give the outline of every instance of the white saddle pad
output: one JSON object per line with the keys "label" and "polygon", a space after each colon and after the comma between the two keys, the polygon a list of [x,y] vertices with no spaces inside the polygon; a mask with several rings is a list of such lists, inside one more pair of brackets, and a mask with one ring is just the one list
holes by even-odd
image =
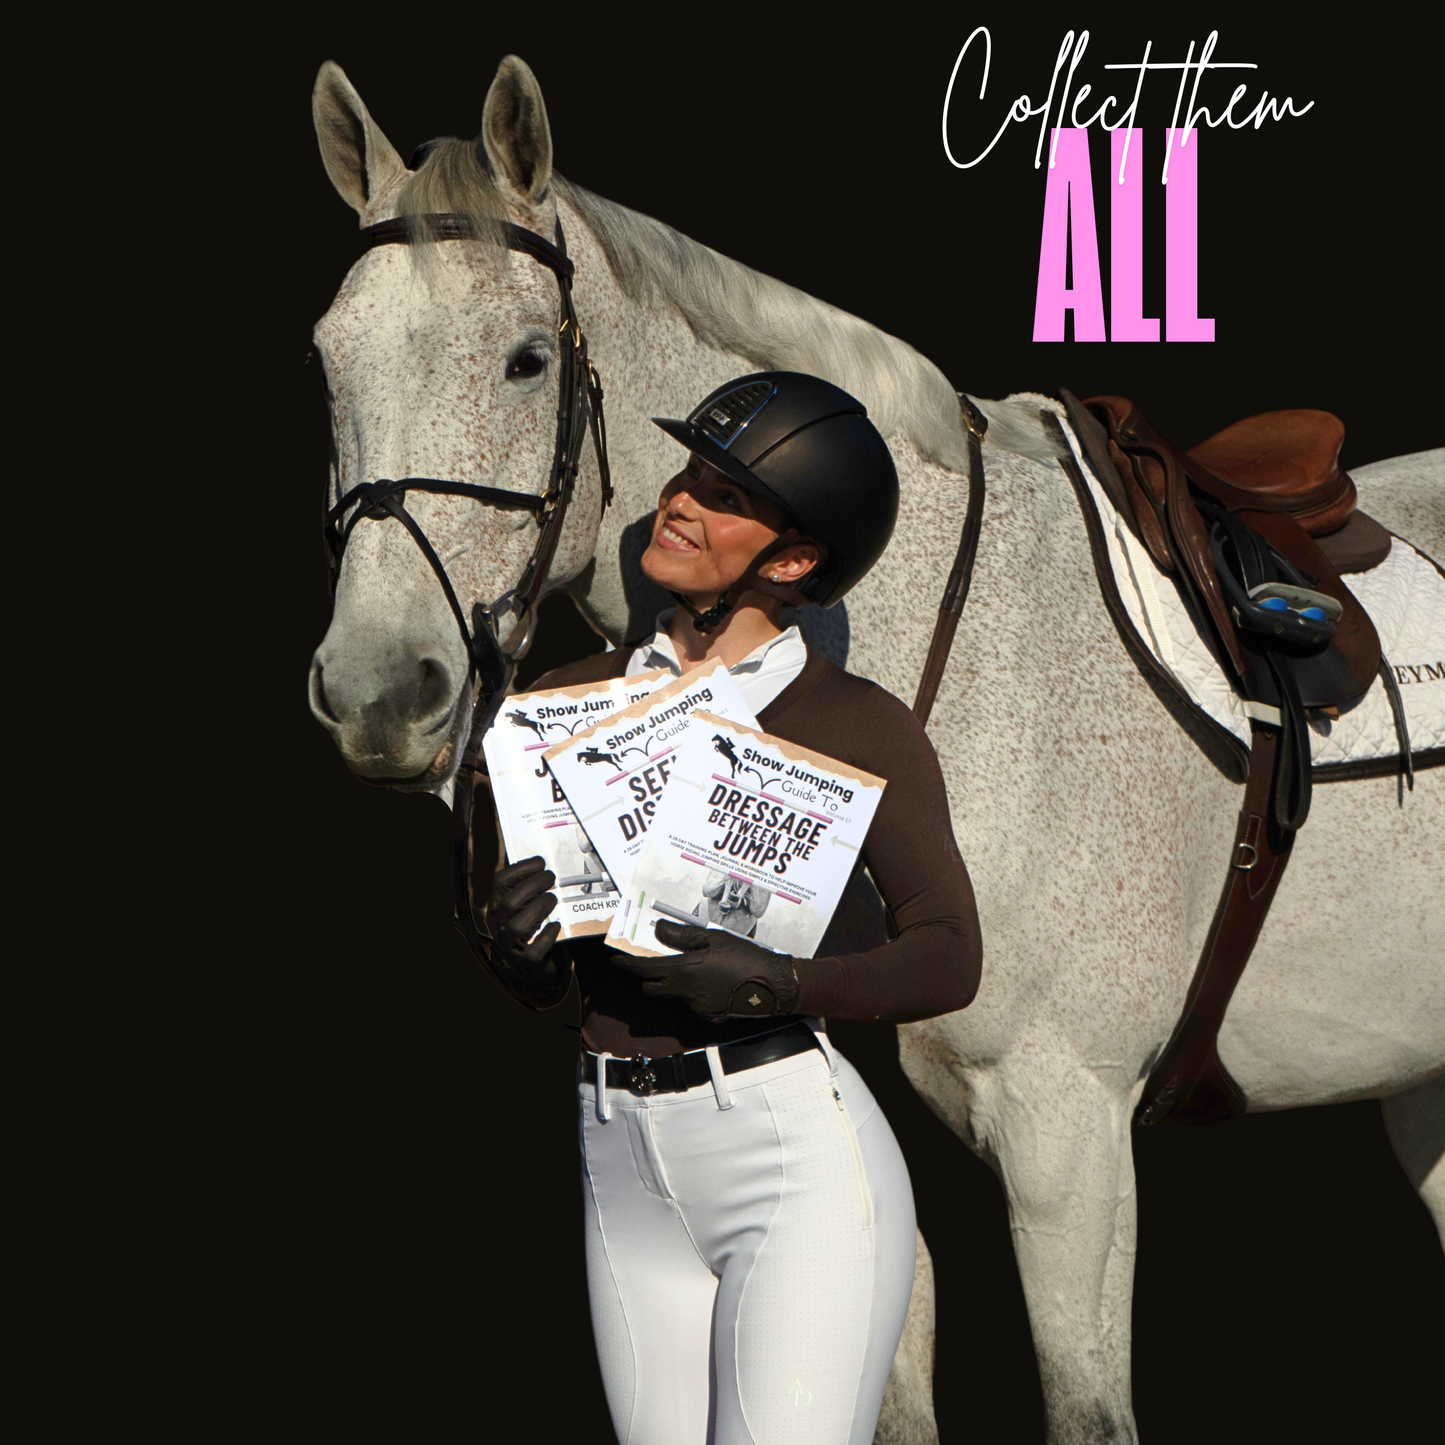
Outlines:
{"label": "white saddle pad", "polygon": [[[1244,701],[1236,692],[1193,625],[1174,579],[1160,571],[1146,550],[1133,536],[1098,483],[1071,428],[1060,418],[1102,525],[1117,588],[1140,642],[1182,687],[1195,706],[1249,747],[1249,715],[1277,723],[1277,710]],[[1396,674],[1412,752],[1445,746],[1445,581],[1427,558],[1396,537],[1385,561],[1367,573],[1348,575],[1344,580],[1376,625],[1383,654]],[[1365,695],[1334,721],[1315,711],[1306,713],[1312,733],[1312,762],[1317,768],[1395,758],[1400,752],[1393,716],[1383,681],[1377,679]]]}

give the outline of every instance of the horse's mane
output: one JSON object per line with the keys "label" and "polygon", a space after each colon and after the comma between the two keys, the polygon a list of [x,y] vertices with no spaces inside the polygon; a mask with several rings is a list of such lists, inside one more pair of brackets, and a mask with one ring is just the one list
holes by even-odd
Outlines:
{"label": "horse's mane", "polygon": [[[587,191],[553,171],[552,187],[579,215],[600,244],[623,292],[637,302],[659,301],[675,307],[703,343],[737,353],[763,370],[793,370],[819,375],[858,397],[883,435],[905,437],[921,455],[958,471],[967,470],[966,440],[955,392],[940,371],[910,346],[862,320],[717,253],[660,222]],[[398,210],[404,218],[442,210],[468,216],[482,236],[489,236],[506,216],[493,179],[476,160],[473,142],[449,139],[438,142],[401,193]]]}

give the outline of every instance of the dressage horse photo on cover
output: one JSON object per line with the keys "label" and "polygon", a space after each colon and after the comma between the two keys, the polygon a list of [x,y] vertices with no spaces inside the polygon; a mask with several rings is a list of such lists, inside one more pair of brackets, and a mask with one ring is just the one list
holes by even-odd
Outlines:
{"label": "dressage horse photo on cover", "polygon": [[[405,164],[338,65],[322,66],[313,101],[325,170],[363,227],[363,251],[315,331],[332,411],[333,455],[327,509],[335,613],[311,663],[311,707],[355,775],[469,804],[477,728],[497,716],[545,595],[562,592],[613,646],[647,632],[664,597],[637,570],[673,444],[648,419],[684,415],[692,399],[736,375],[771,367],[820,375],[863,401],[894,455],[903,494],[894,541],[844,607],[798,614],[808,645],[911,702],[930,677],[927,719],[976,893],[986,955],[981,991],[967,1011],[897,1028],[902,1069],[929,1106],[1002,1181],[1053,1442],[1137,1439],[1130,1395],[1131,1299],[1137,1223],[1131,1129],[1169,1114],[1161,1062],[1180,1057],[1183,1014],[1206,1007],[1204,956],[1221,954],[1221,883],[1247,891],[1265,834],[1237,832],[1245,779],[1275,808],[1273,904],[1237,927],[1250,935],[1203,1044],[1233,1111],[1379,1099],[1401,1164],[1445,1235],[1445,914],[1440,883],[1445,715],[1436,689],[1397,686],[1397,668],[1436,666],[1442,652],[1445,452],[1398,457],[1337,473],[1338,439],[1318,413],[1279,413],[1289,437],[1229,434],[1177,454],[1122,397],[959,397],[941,371],[906,343],[560,176],[541,91],[526,64],[508,56],[487,92],[480,142],[440,139]],[[1270,694],[1235,684],[1250,668],[1208,618],[1225,629],[1254,608],[1302,627],[1331,612],[1368,666],[1318,686],[1285,663]],[[878,1428],[879,1441],[933,1441],[931,1274],[920,1237],[918,1283]],[[1239,511],[1261,523],[1310,586],[1271,579],[1235,595]],[[1297,544],[1289,502],[1259,501],[1271,448],[1302,463],[1299,497],[1319,525]],[[1234,500],[1196,499],[1220,475]],[[952,648],[935,643],[945,593]],[[960,535],[973,551],[950,587]]]}

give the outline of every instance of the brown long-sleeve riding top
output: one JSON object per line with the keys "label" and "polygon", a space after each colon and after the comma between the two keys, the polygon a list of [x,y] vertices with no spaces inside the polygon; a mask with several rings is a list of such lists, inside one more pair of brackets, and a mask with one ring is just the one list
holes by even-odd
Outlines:
{"label": "brown long-sleeve riding top", "polygon": [[[857,868],[816,958],[794,960],[800,987],[797,1014],[902,1023],[962,1009],[974,998],[980,975],[982,945],[972,885],[954,838],[941,766],[924,730],[906,705],[875,683],[848,673],[810,649],[802,672],[757,716],[764,731],[887,779],[861,855],[892,921],[886,932],[873,890]],[[766,1020],[706,1021],[679,1000],[645,998],[639,982],[609,961],[615,956],[598,937],[570,943],[582,1000],[582,1032],[587,1048],[616,1055],[658,1056],[730,1041],[777,1026]],[[623,675],[633,650],[625,647],[557,668],[538,681],[537,688],[573,685]]]}

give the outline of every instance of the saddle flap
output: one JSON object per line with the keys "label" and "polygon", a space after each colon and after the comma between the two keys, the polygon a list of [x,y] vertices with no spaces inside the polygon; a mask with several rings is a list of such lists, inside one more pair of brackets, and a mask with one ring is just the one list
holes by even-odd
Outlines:
{"label": "saddle flap", "polygon": [[1061,388],[1060,395],[1086,457],[1114,507],[1162,570],[1172,575],[1175,563],[1167,544],[1159,513],[1164,499],[1164,474],[1155,462],[1153,472],[1143,464],[1137,466],[1120,448],[1109,432],[1118,432],[1123,421],[1139,410],[1125,398],[1109,396],[1096,397],[1083,404],[1071,393]]}
{"label": "saddle flap", "polygon": [[1236,677],[1244,678],[1245,668],[1236,627],[1218,578],[1209,528],[1190,494],[1188,482],[1171,457],[1168,465],[1169,479],[1166,506],[1170,540],[1179,559],[1180,569],[1192,581],[1196,604],[1202,604],[1213,624],[1217,637],[1234,667]]}
{"label": "saddle flap", "polygon": [[1342,527],[1357,504],[1353,479],[1338,466],[1338,455],[1345,435],[1343,423],[1331,413],[1310,409],[1287,409],[1244,418],[1188,450],[1186,455],[1215,477],[1254,499],[1252,505],[1261,510],[1287,510],[1310,536],[1325,535]]}
{"label": "saddle flap", "polygon": [[[1184,455],[1151,426],[1136,403],[1120,396],[1102,395],[1084,400],[1080,409],[1092,412],[1108,429],[1109,455],[1114,465],[1134,486],[1128,495],[1138,498],[1133,515],[1136,534],[1165,571],[1175,576],[1197,610],[1209,619],[1211,635],[1237,680],[1245,679],[1245,665],[1232,619],[1216,575],[1208,527],[1190,497]],[[1150,540],[1145,518],[1153,521],[1160,534],[1157,552]]]}

